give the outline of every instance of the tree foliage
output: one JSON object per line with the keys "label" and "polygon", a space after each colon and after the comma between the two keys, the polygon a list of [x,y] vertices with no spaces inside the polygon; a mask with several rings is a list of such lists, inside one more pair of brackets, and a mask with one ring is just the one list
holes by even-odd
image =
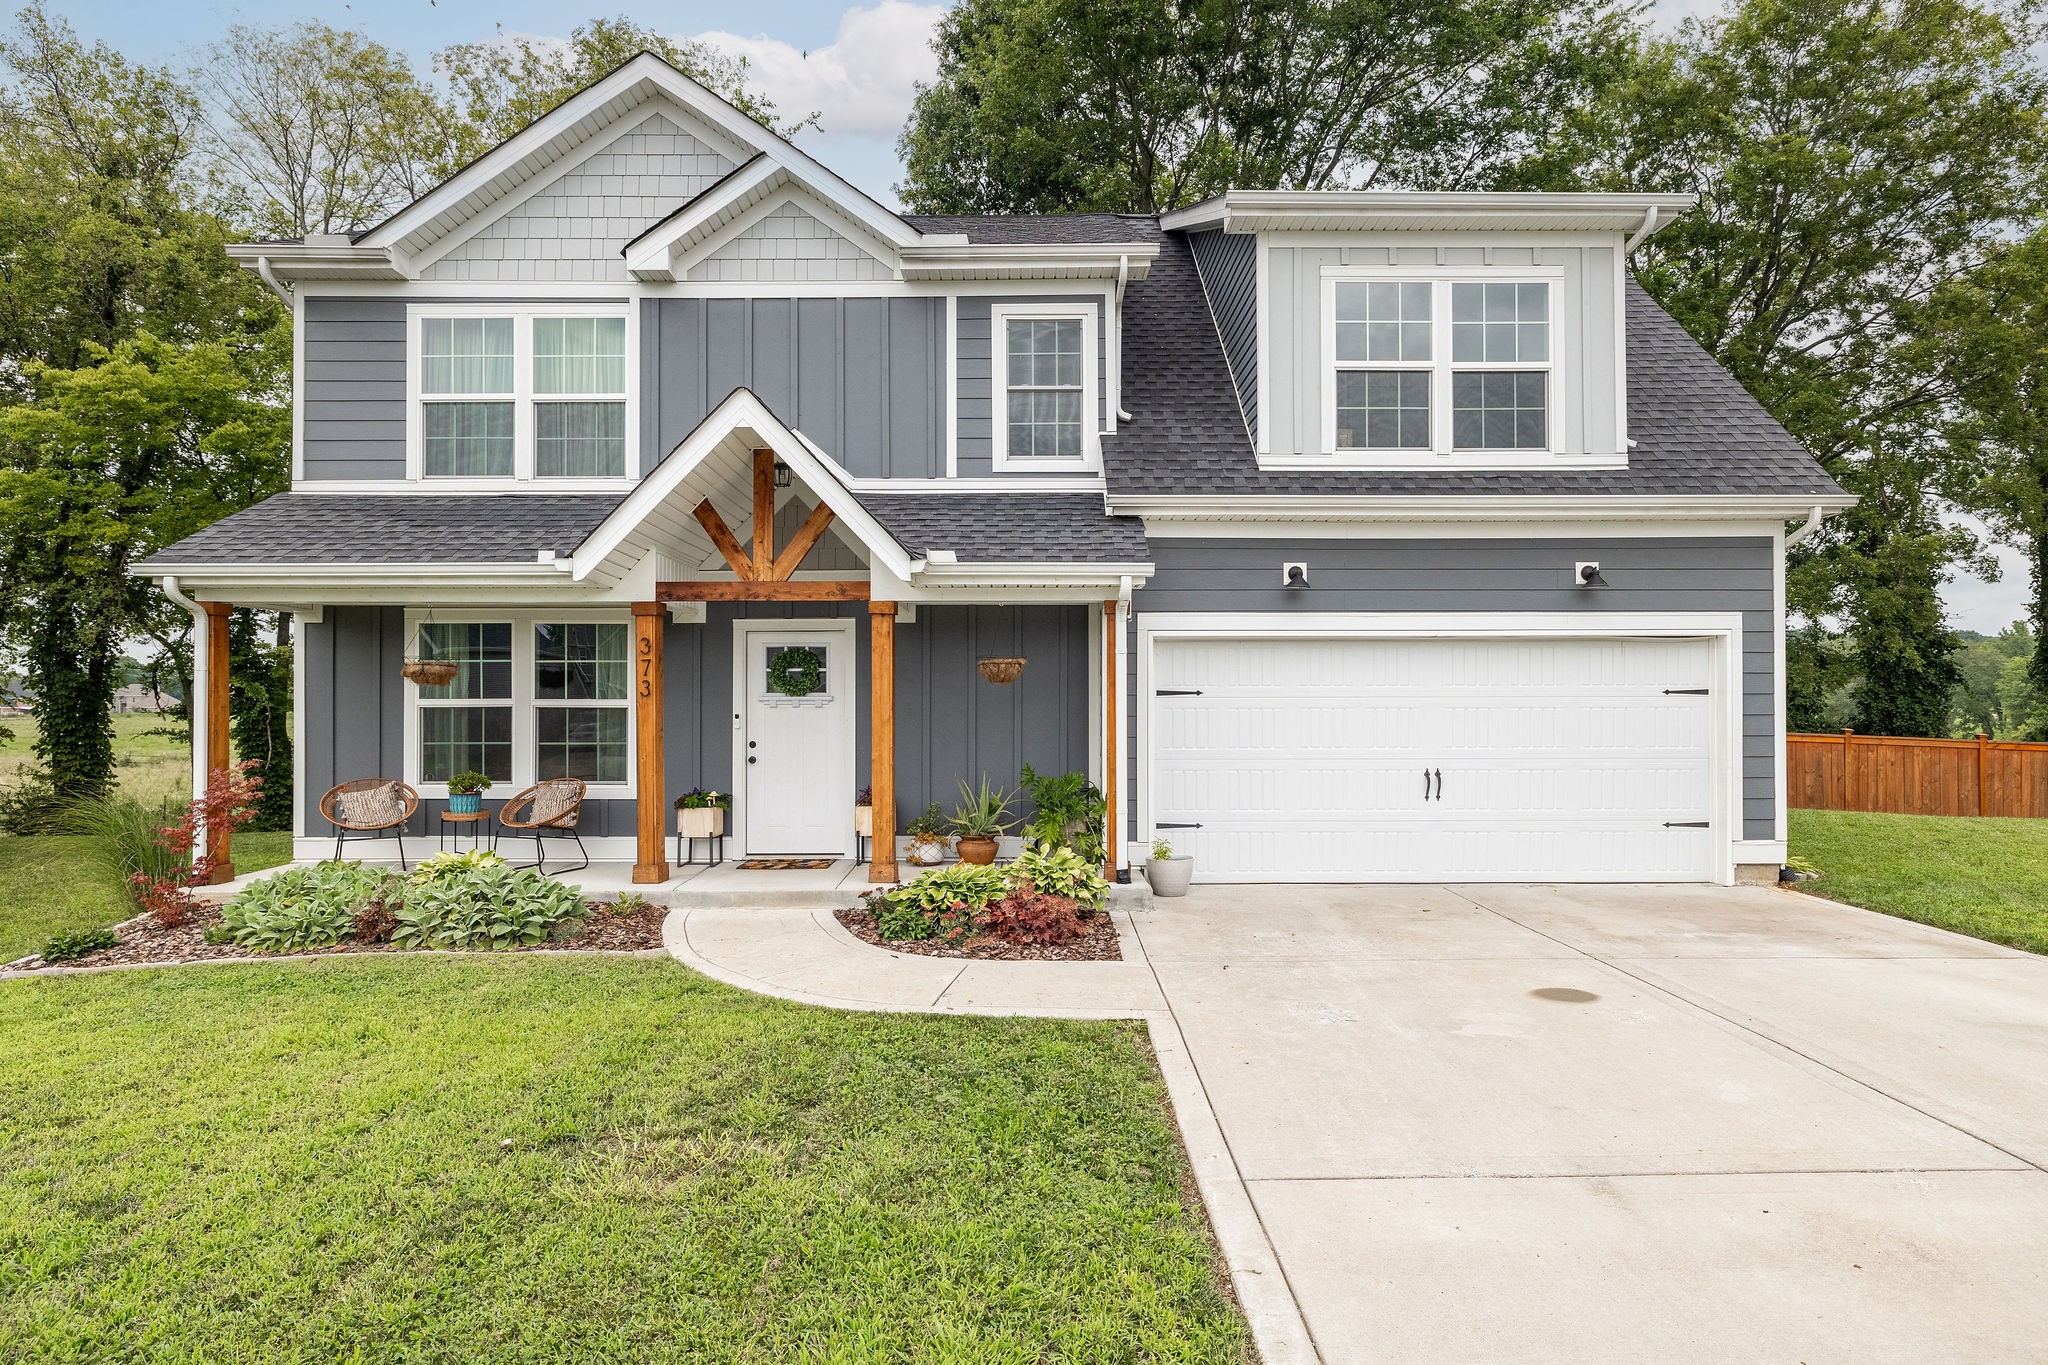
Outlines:
{"label": "tree foliage", "polygon": [[904,200],[920,212],[1166,211],[1232,187],[1317,189],[1401,183],[1437,189],[1513,186],[1544,147],[1546,129],[1605,82],[1634,35],[1625,7],[1543,0],[967,0],[944,16],[937,29],[938,78],[922,88],[899,146],[907,166]]}

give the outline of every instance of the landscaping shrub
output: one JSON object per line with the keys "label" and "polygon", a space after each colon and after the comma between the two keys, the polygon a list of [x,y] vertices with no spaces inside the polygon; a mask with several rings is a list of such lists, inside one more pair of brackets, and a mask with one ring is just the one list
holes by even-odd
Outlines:
{"label": "landscaping shrub", "polygon": [[452,949],[533,946],[545,941],[566,921],[582,921],[590,913],[577,888],[552,881],[532,870],[513,868],[491,854],[429,858],[407,885],[391,941],[399,946]]}
{"label": "landscaping shrub", "polygon": [[254,762],[245,761],[211,775],[203,793],[189,803],[173,822],[158,826],[152,837],[158,849],[147,868],[130,873],[128,880],[135,902],[163,928],[174,928],[189,922],[194,906],[189,887],[213,882],[213,854],[199,846],[202,830],[231,832],[249,823],[262,792],[262,778],[253,775]]}
{"label": "landscaping shrub", "polygon": [[1091,860],[1071,846],[1038,843],[1030,846],[1007,868],[1012,886],[1021,890],[1027,888],[1047,895],[1065,898],[1079,903],[1087,914],[1099,909],[1107,898],[1109,884],[1098,861]]}
{"label": "landscaping shrub", "polygon": [[975,930],[980,910],[1006,893],[1007,878],[1004,868],[963,863],[931,870],[898,887],[882,892],[870,903],[875,915],[878,934],[885,939],[923,940],[937,936],[951,939],[967,936]]}
{"label": "landscaping shrub", "polygon": [[1074,846],[1085,860],[1101,863],[1105,856],[1106,798],[1085,772],[1074,771],[1061,774],[1039,774],[1027,763],[1020,772],[1020,789],[1036,809],[1023,830],[1026,842]]}
{"label": "landscaping shrub", "polygon": [[96,928],[69,932],[53,938],[39,953],[43,963],[56,963],[78,959],[91,951],[114,947],[119,943],[118,937],[110,928]]}
{"label": "landscaping shrub", "polygon": [[378,898],[356,909],[352,924],[352,936],[357,942],[376,943],[389,941],[397,928],[398,922],[396,911],[392,903],[393,899]]}
{"label": "landscaping shrub", "polygon": [[130,797],[110,796],[73,805],[62,817],[59,827],[65,833],[87,836],[91,841],[85,848],[87,858],[111,880],[118,883],[136,910],[148,910],[143,893],[145,884],[175,879],[184,867],[185,856],[166,843],[162,831],[178,822],[183,809],[172,799],[149,805]]}
{"label": "landscaping shrub", "polygon": [[396,899],[401,887],[396,876],[355,863],[326,862],[310,867],[288,869],[255,882],[224,905],[222,923],[231,942],[266,952],[332,946],[355,933],[358,914],[372,904]]}
{"label": "landscaping shrub", "polygon": [[1081,903],[1071,898],[1019,889],[984,907],[979,918],[982,932],[1010,943],[1024,945],[1056,945],[1070,941],[1084,931]]}
{"label": "landscaping shrub", "polygon": [[14,782],[0,789],[0,833],[22,836],[44,835],[58,832],[62,823],[64,808],[46,772],[39,768],[23,769]]}

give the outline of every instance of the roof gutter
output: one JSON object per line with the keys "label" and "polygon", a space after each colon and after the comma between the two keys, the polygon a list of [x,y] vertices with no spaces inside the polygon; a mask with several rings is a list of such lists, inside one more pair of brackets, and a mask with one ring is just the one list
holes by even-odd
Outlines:
{"label": "roof gutter", "polygon": [[1110,515],[1136,515],[1151,521],[1259,521],[1285,518],[1331,522],[1452,522],[1507,517],[1528,521],[1782,519],[1802,515],[1815,505],[1830,513],[1852,507],[1857,499],[1848,494],[1592,496],[1574,495],[1478,495],[1198,494],[1109,494],[1105,496]]}
{"label": "roof gutter", "polygon": [[1783,545],[1788,549],[1802,542],[1818,530],[1827,512],[1823,506],[1816,504],[1809,512],[1804,523],[1787,534]]}
{"label": "roof gutter", "polygon": [[256,273],[262,281],[288,308],[292,308],[294,302],[292,294],[279,280],[272,268],[268,256],[258,256],[256,262]]}
{"label": "roof gutter", "polygon": [[1657,230],[1660,225],[1661,207],[1653,206],[1646,211],[1643,222],[1627,240],[1624,246],[1624,259],[1631,255],[1643,242]]}
{"label": "roof gutter", "polygon": [[1127,423],[1134,420],[1123,404],[1121,356],[1124,312],[1124,298],[1130,276],[1129,254],[1120,255],[1114,295],[1111,340],[1113,348],[1111,376],[1114,397],[1113,410],[1116,420]]}

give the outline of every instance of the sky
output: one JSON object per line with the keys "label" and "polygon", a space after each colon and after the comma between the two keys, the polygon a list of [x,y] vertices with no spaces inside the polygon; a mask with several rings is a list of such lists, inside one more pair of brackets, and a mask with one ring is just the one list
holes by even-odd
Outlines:
{"label": "sky", "polygon": [[[308,17],[359,30],[414,57],[424,71],[433,52],[450,44],[485,39],[496,33],[560,36],[584,14],[625,14],[643,24],[704,40],[750,61],[759,88],[776,101],[785,116],[818,111],[823,131],[807,130],[797,138],[807,151],[883,202],[893,205],[901,168],[893,145],[911,107],[915,84],[936,71],[928,37],[946,5],[896,0],[850,5],[829,0],[750,0],[745,4],[674,3],[654,6],[593,0],[587,5],[500,0],[485,5],[458,0],[346,0],[337,8],[333,0],[268,0],[261,7],[187,3],[136,4],[134,0],[65,0],[56,8],[84,38],[104,40],[134,59],[183,67],[199,49],[233,23],[283,24]],[[2005,575],[1995,584],[1962,575],[1943,591],[1954,626],[1991,633],[2023,615],[2028,587],[2024,564],[2016,552],[2002,551]],[[1657,0],[1652,13],[1665,24],[1715,7],[1715,0]]]}

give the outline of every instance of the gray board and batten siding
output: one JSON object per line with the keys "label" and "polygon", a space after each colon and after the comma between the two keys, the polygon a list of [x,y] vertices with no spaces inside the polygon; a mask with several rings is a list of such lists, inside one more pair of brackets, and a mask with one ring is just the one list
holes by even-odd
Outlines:
{"label": "gray board and batten siding", "polygon": [[790,298],[671,298],[643,301],[641,307],[642,473],[649,472],[737,387],[747,387],[786,424],[807,436],[858,478],[929,478],[944,477],[944,300],[933,297]]}
{"label": "gray board and batten siding", "polygon": [[[897,629],[897,777],[899,825],[935,800],[949,813],[959,799],[958,783],[987,775],[992,783],[1012,789],[1022,764],[1055,773],[1089,768],[1090,691],[1089,638],[1094,609],[1083,606],[926,606]],[[305,625],[303,748],[299,760],[305,794],[302,836],[332,836],[317,812],[317,795],[343,781],[372,776],[403,777],[406,691],[399,671],[406,645],[404,610],[394,606],[330,606],[319,621]],[[665,634],[665,804],[693,786],[730,790],[733,775],[732,624],[736,619],[853,619],[857,625],[855,784],[869,781],[868,616],[864,605],[710,604],[705,625],[670,625]],[[629,837],[635,832],[636,803],[628,798],[588,801],[582,829],[587,836]],[[980,678],[976,661],[991,655],[1029,660],[1017,682],[999,687]],[[429,799],[414,827],[434,836],[443,802]],[[486,798],[491,808],[514,792],[501,789]],[[850,828],[854,791],[845,793]]]}
{"label": "gray board and batten siding", "polygon": [[[995,413],[992,304],[1020,304],[1093,303],[1096,307],[1097,390],[1094,407],[1097,432],[1106,427],[1108,354],[1106,349],[1107,297],[1098,293],[1049,296],[962,296],[956,304],[957,472],[960,477],[989,477],[994,474],[992,428]],[[1034,477],[1031,472],[1012,467],[1004,471],[1004,476]],[[1073,470],[1051,470],[1049,476],[1072,477]]]}
{"label": "gray board and batten siding", "polygon": [[[1151,542],[1155,573],[1134,595],[1133,623],[1149,612],[1258,613],[1395,612],[1737,612],[1742,615],[1742,787],[1744,839],[1776,838],[1775,769],[1777,735],[1774,676],[1773,542],[1763,537],[1598,538],[1441,541],[1376,539],[1287,541],[1154,537]],[[1610,587],[1592,589],[1574,586],[1573,569],[1577,560],[1598,560]],[[1307,561],[1312,587],[1305,591],[1277,586],[1283,561]],[[1129,791],[1137,791],[1138,753],[1134,742],[1123,767]],[[1134,694],[1125,719],[1134,737],[1142,699]],[[1134,850],[1151,835],[1133,824],[1129,832]]]}
{"label": "gray board and batten siding", "polygon": [[[1515,267],[1561,271],[1551,296],[1553,412],[1563,426],[1567,454],[1615,454],[1619,448],[1615,389],[1617,304],[1614,248],[1605,246],[1386,246],[1333,244],[1329,246],[1267,246],[1269,410],[1262,413],[1264,448],[1278,454],[1324,454],[1323,373],[1329,362],[1323,355],[1323,269],[1331,267],[1469,267],[1487,277],[1512,278]],[[1222,332],[1232,366],[1239,363]]]}
{"label": "gray board and batten siding", "polygon": [[308,480],[404,479],[406,472],[406,302],[400,298],[306,297],[301,344],[302,474]]}
{"label": "gray board and batten siding", "polygon": [[1252,235],[1211,231],[1187,234],[1187,242],[1201,276],[1215,325],[1228,363],[1248,432],[1258,432],[1257,369],[1257,238]]}

